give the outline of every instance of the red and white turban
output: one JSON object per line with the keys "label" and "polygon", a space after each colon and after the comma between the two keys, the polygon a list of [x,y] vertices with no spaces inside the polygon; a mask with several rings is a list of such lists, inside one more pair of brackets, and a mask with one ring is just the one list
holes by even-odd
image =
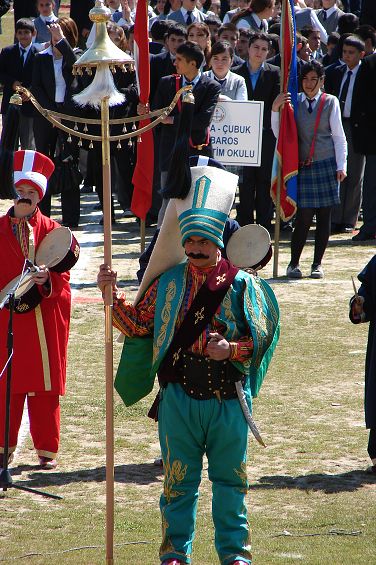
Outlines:
{"label": "red and white turban", "polygon": [[41,153],[31,150],[21,150],[14,153],[14,183],[16,188],[23,184],[29,185],[37,190],[41,200],[45,195],[47,187],[47,183],[55,168],[53,161],[48,157]]}

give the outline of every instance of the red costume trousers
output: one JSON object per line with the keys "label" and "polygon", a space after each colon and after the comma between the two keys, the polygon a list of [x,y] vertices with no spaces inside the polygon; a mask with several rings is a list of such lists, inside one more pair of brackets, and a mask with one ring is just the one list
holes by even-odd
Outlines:
{"label": "red costume trousers", "polygon": [[[30,396],[25,393],[21,394],[11,394],[10,411],[9,444],[9,452],[11,453],[16,449],[19,429],[20,428],[25,400],[27,395],[27,402],[30,427],[30,433],[33,441],[34,447],[39,455],[51,458],[55,458],[58,450],[60,431],[60,415],[59,396],[52,394],[38,394]],[[0,394],[0,453],[4,452],[5,418],[5,394]]]}

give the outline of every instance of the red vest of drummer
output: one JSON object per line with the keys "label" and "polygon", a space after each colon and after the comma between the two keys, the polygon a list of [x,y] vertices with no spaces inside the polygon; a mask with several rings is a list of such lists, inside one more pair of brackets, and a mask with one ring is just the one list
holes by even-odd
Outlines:
{"label": "red vest of drummer", "polygon": [[[48,180],[54,169],[54,164],[48,157],[38,152],[28,150],[14,152],[14,184],[18,196],[9,212],[0,218],[0,259],[2,266],[0,273],[0,372],[7,363],[9,355],[7,338],[10,315],[10,306],[14,301],[13,330],[13,356],[5,378],[0,379],[0,466],[4,466],[4,451],[8,452],[10,461],[17,446],[17,439],[24,404],[26,399],[33,443],[42,469],[52,469],[56,467],[60,433],[60,414],[59,397],[65,393],[67,350],[71,304],[71,293],[69,283],[69,270],[77,262],[79,255],[78,242],[68,228],[63,227],[40,212],[38,204],[46,193]],[[6,383],[11,378],[10,406],[6,405]],[[9,435],[5,437],[5,415],[8,409],[10,416]]]}

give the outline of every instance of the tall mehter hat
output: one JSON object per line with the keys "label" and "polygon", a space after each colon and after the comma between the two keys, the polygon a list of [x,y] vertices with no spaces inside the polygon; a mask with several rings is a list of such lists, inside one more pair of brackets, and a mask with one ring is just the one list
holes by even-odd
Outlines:
{"label": "tall mehter hat", "polygon": [[16,188],[22,184],[26,184],[36,189],[39,194],[41,200],[46,192],[48,179],[50,178],[55,167],[53,161],[45,155],[39,152],[31,150],[21,150],[14,153],[14,183]]}
{"label": "tall mehter hat", "polygon": [[218,247],[223,248],[223,230],[234,200],[238,179],[236,175],[212,166],[196,166],[191,169],[191,188],[185,200],[175,199],[174,202],[182,238],[181,242],[183,246],[187,238],[191,236],[199,236],[213,241]]}
{"label": "tall mehter hat", "polygon": [[168,204],[158,237],[136,297],[135,302],[136,304],[144,292],[155,278],[170,268],[185,260],[184,241],[191,236],[199,236],[213,241],[218,247],[223,248],[223,230],[234,200],[238,180],[238,176],[228,172],[222,168],[217,168],[217,164],[212,160],[201,161],[201,157],[198,163],[204,162],[208,164],[191,167],[191,187],[185,199],[171,198]]}

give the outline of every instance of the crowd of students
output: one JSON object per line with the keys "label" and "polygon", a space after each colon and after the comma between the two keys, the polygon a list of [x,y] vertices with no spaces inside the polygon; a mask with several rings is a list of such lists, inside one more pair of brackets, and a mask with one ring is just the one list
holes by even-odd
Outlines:
{"label": "crowd of students", "polygon": [[[273,205],[269,193],[275,138],[272,128],[272,107],[279,93],[281,57],[279,52],[280,4],[277,0],[214,0],[201,3],[197,0],[159,0],[149,7],[150,53],[150,109],[167,106],[179,86],[191,81],[196,101],[190,154],[212,155],[208,129],[217,99],[260,100],[264,102],[262,159],[260,167],[242,167],[239,171],[239,200],[236,217],[241,225],[255,221],[272,231]],[[325,91],[339,100],[340,119],[348,149],[343,179],[334,178],[341,181],[339,197],[330,206],[325,221],[327,233],[353,232],[362,206],[365,225],[352,238],[361,241],[375,238],[376,229],[375,183],[376,149],[371,130],[376,117],[373,101],[375,92],[376,9],[373,2],[356,0],[340,3],[335,0],[294,0],[297,31],[298,74],[300,78],[305,65],[315,61],[326,68],[318,71],[317,81],[321,81],[319,92]],[[10,97],[19,83],[29,88],[43,107],[73,114],[72,96],[84,87],[83,80],[72,75],[72,66],[79,55],[93,43],[95,30],[87,16],[95,0],[71,0],[69,17],[59,17],[58,6],[53,0],[37,0],[34,9],[33,3],[14,1],[15,23],[15,44],[2,49],[0,56],[0,82],[3,86],[2,115],[5,123]],[[76,160],[88,156],[83,192],[91,191],[95,185],[101,205],[102,199],[100,145],[88,151],[70,145],[27,102],[22,106],[20,125],[20,145],[23,149],[34,148],[54,158],[59,148]],[[164,217],[162,197],[169,159],[177,127],[178,106],[154,132],[155,154],[153,202],[147,217],[147,225],[152,225]],[[129,216],[132,194],[132,173],[136,158],[136,146],[132,145],[112,150],[113,188],[124,214]],[[120,48],[132,55],[135,11],[135,0],[106,0],[112,13],[108,28],[110,37]],[[126,117],[149,111],[147,106],[138,105],[135,73],[127,73],[126,82],[122,73],[115,76],[116,87],[126,94],[126,102],[114,112],[114,117]],[[63,223],[75,228],[79,223],[80,193],[78,188],[63,196]],[[50,201],[46,197],[43,212],[49,214]],[[291,230],[290,224],[282,224],[282,229]],[[181,74],[179,81],[170,76]]]}

